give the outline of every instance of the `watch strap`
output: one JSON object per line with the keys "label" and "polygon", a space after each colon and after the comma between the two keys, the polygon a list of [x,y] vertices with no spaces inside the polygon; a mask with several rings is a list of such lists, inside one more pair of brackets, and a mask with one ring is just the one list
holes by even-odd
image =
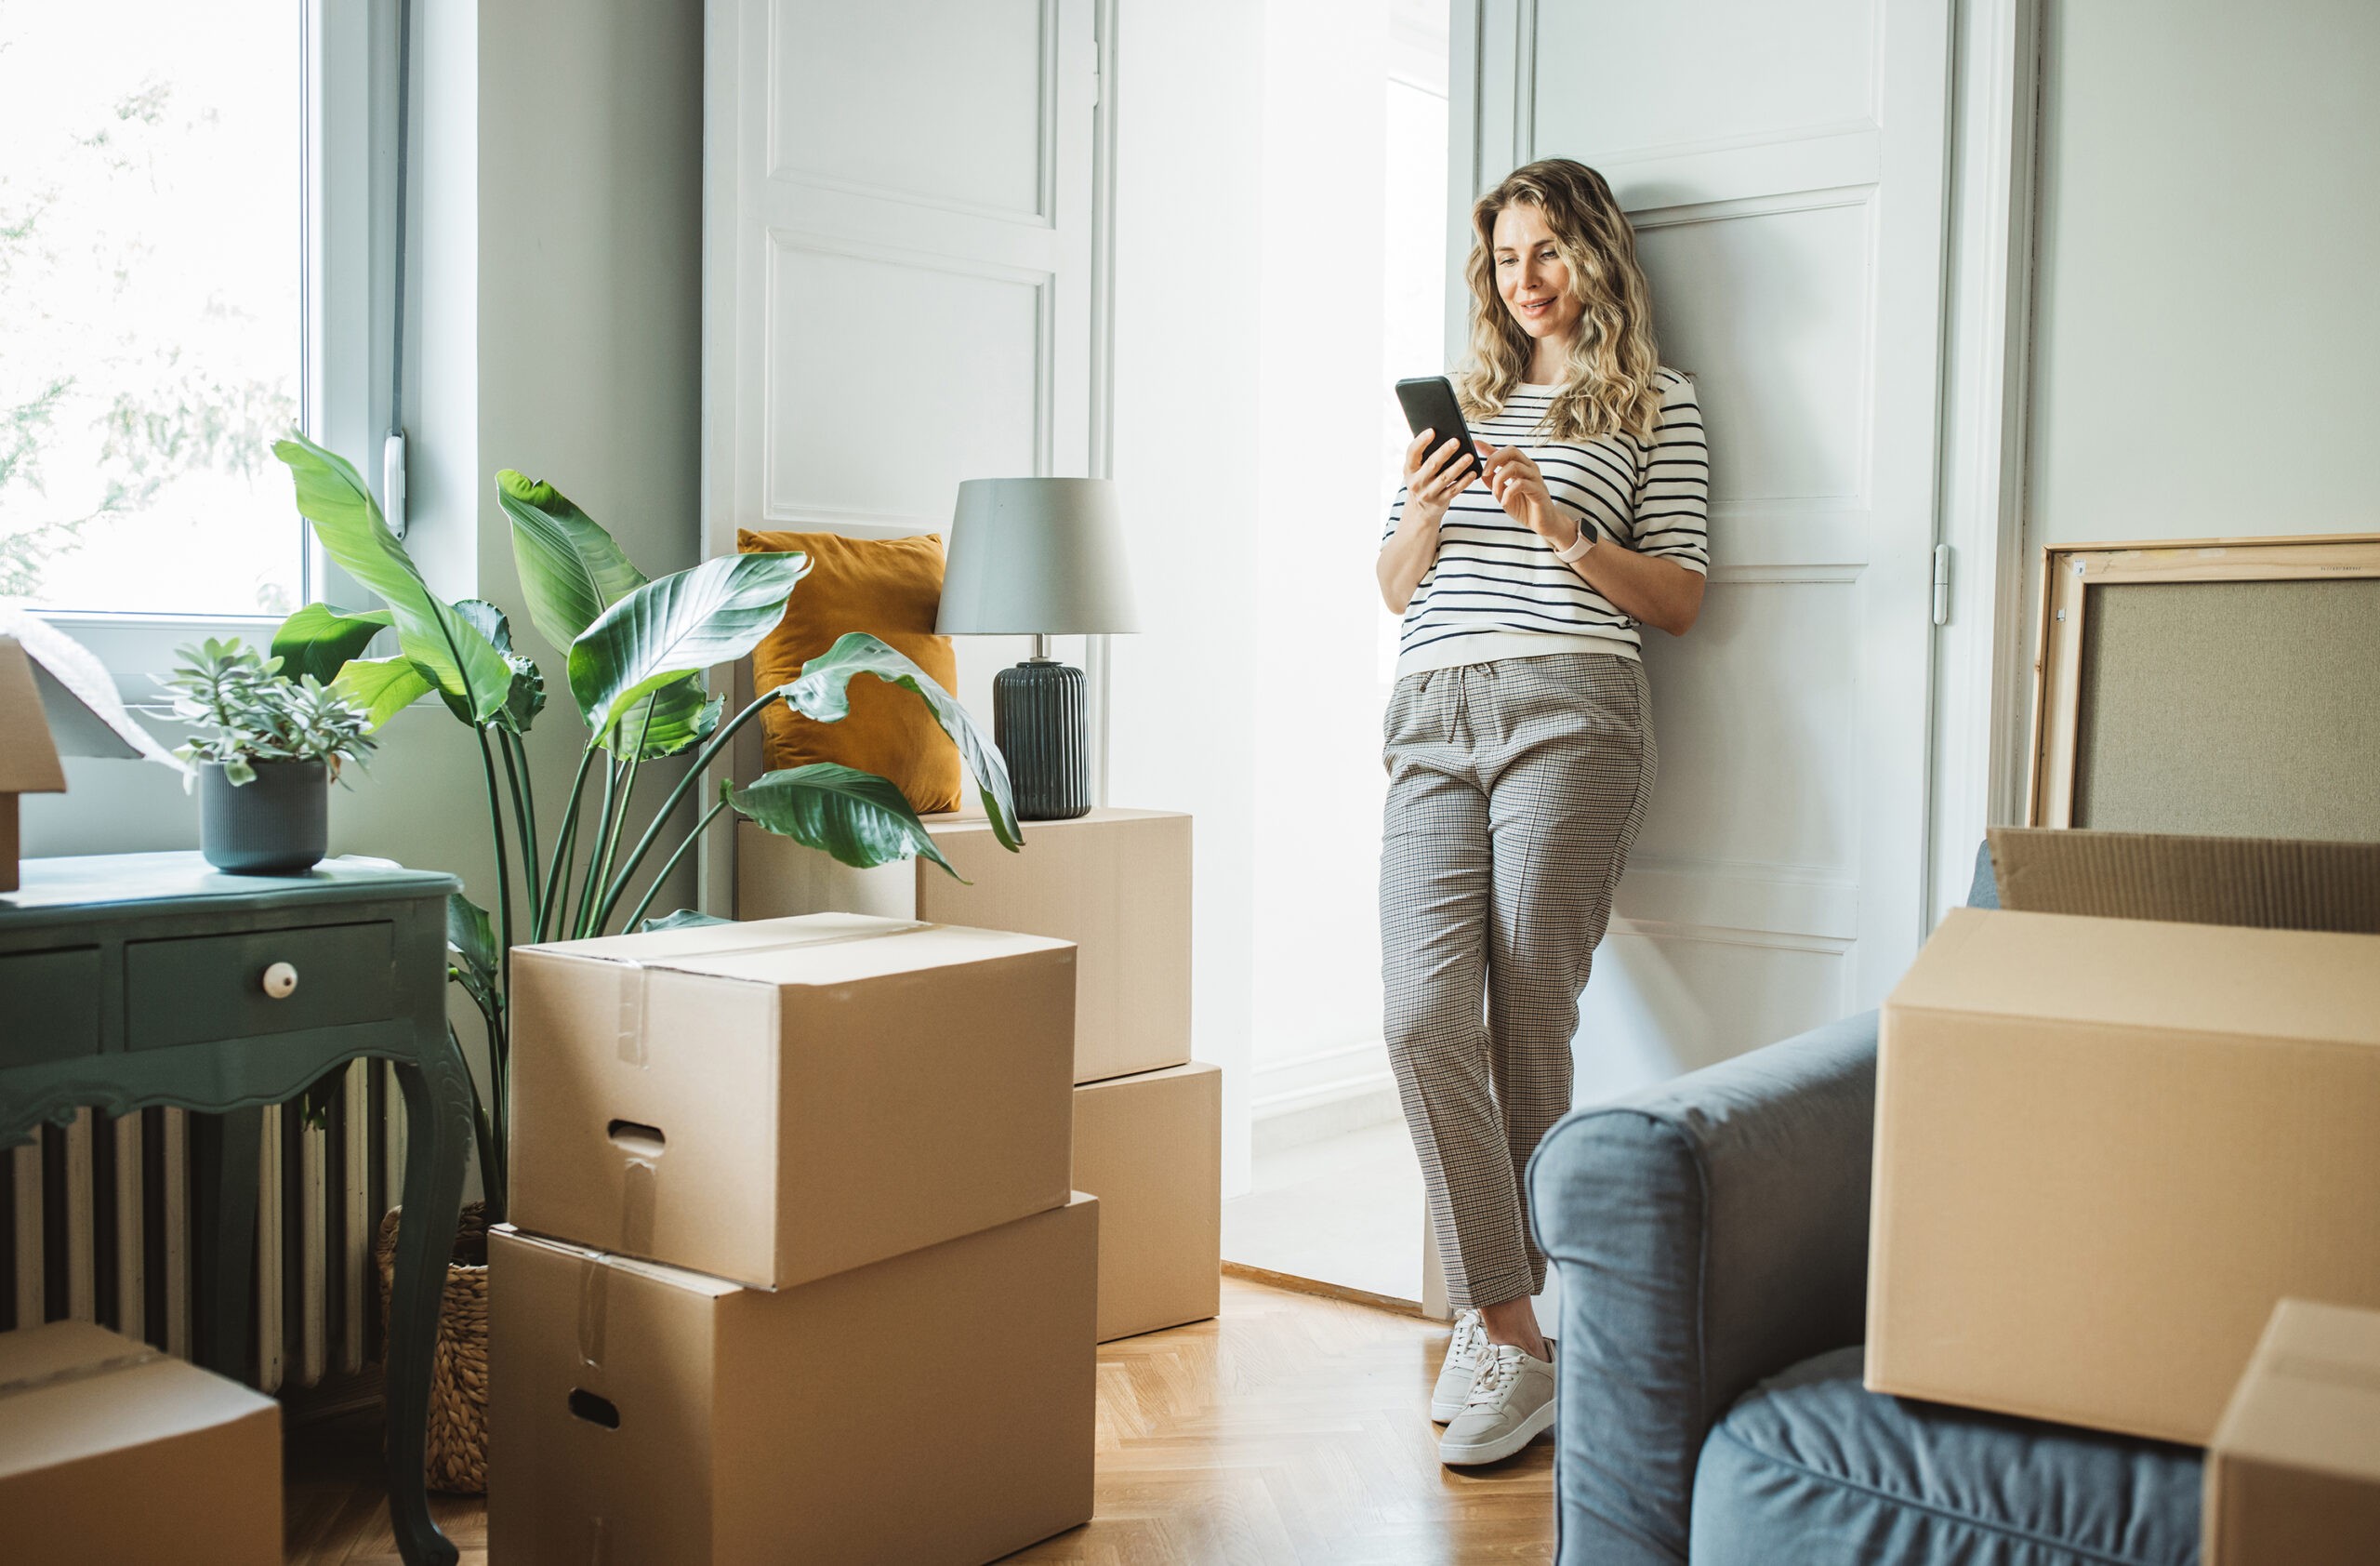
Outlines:
{"label": "watch strap", "polygon": [[1572,564],[1585,555],[1598,541],[1599,535],[1592,523],[1581,522],[1578,537],[1572,544],[1556,551],[1556,558],[1566,564]]}

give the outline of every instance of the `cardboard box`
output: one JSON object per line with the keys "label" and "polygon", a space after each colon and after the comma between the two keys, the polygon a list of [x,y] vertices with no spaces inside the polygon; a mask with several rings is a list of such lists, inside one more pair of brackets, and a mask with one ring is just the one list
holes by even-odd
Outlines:
{"label": "cardboard box", "polygon": [[839,914],[517,948],[514,955],[511,1218],[523,1228],[762,1287],[795,1285],[1064,1204],[1070,1189],[1073,949],[1040,937]]}
{"label": "cardboard box", "polygon": [[2291,1299],[2278,1305],[2243,1377],[2232,1396],[2206,1455],[2202,1534],[2205,1566],[2365,1566],[2380,1559],[2380,1314]]}
{"label": "cardboard box", "polygon": [[[1866,1380],[1871,1389],[2198,1444],[2206,1442],[2273,1306],[2288,1294],[2380,1307],[2380,936],[2007,910],[1957,909],[1947,918],[1884,1006],[1878,1082]],[[2300,902],[2282,871],[2306,845],[2280,845],[2242,884],[2237,906]],[[2204,846],[2168,839],[2142,860],[2196,863]]]}
{"label": "cardboard box", "polygon": [[1211,1064],[1193,1064],[1078,1086],[1074,1091],[1074,1187],[1098,1197],[1102,1204],[1098,1327],[1101,1343],[1216,1316],[1220,1302],[1220,1198],[1221,1071]]}
{"label": "cardboard box", "polygon": [[936,843],[968,885],[926,860],[858,872],[748,822],[739,826],[738,912],[744,918],[768,918],[823,910],[843,910],[1024,932],[1071,941],[1078,947],[1075,1081],[1081,1082],[1171,1067],[1190,1059],[1191,818],[1182,814],[1100,808],[1074,820],[1026,823],[1025,850],[1013,855],[1000,846],[982,815],[957,814],[926,817]]}
{"label": "cardboard box", "polygon": [[279,1566],[284,1549],[280,1409],[271,1399],[140,1343],[87,1323],[62,1321],[0,1334],[0,1539],[12,1560],[75,1562],[80,1566]]}
{"label": "cardboard box", "polygon": [[516,1566],[884,1563],[901,1566],[976,1566],[1089,1520],[1092,1507],[1098,1203],[1078,1196],[1069,1205],[787,1291],[766,1293],[498,1228],[491,1233],[489,1558]]}
{"label": "cardboard box", "polygon": [[19,794],[64,791],[67,784],[35,683],[33,663],[15,638],[0,637],[0,892],[18,890],[20,849]]}

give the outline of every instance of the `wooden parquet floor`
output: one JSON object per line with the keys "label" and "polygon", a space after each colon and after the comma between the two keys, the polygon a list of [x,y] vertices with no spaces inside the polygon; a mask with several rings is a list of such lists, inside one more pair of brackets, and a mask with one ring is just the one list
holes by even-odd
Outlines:
{"label": "wooden parquet floor", "polygon": [[[1097,1503],[1092,1522],[1011,1557],[1010,1561],[1113,1566],[1435,1566],[1553,1559],[1552,1448],[1544,1438],[1502,1466],[1460,1472],[1440,1466],[1424,1405],[1447,1341],[1436,1322],[1225,1277],[1221,1319],[1107,1345],[1100,1350]],[[396,1557],[377,1478],[376,1432],[363,1424],[292,1433],[289,1455],[287,1560],[295,1566],[393,1566]],[[486,1566],[483,1509],[478,1501],[444,1500],[438,1514],[469,1566]]]}

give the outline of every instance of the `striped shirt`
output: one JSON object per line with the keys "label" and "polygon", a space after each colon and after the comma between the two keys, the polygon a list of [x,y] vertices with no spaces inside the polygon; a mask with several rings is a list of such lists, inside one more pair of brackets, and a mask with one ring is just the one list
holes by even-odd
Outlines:
{"label": "striped shirt", "polygon": [[[1402,623],[1396,675],[1512,657],[1597,650],[1636,658],[1641,639],[1637,624],[1556,557],[1554,546],[1505,512],[1476,478],[1454,500],[1440,524],[1436,559],[1415,591]],[[1652,443],[1612,433],[1577,443],[1546,441],[1537,431],[1556,387],[1525,385],[1515,390],[1501,415],[1474,425],[1474,436],[1495,446],[1519,443],[1540,467],[1549,495],[1575,522],[1637,552],[1667,558],[1699,574],[1707,572],[1708,451],[1693,381],[1665,367],[1655,380],[1663,401]],[[1408,491],[1401,485],[1390,509],[1383,546],[1401,520]]]}

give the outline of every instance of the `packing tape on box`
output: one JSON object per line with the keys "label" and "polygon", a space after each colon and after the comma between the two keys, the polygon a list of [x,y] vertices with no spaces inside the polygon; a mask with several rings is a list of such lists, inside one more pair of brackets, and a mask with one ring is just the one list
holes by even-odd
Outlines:
{"label": "packing tape on box", "polygon": [[2290,1379],[2351,1386],[2360,1390],[2380,1392],[2380,1372],[2368,1364],[2302,1353],[2284,1353],[2268,1361],[2267,1368],[2272,1375]]}
{"label": "packing tape on box", "polygon": [[649,962],[634,958],[613,958],[624,970],[616,1011],[616,1055],[622,1063],[641,1068],[646,1066],[651,977],[654,970],[675,970],[678,962],[695,957],[754,956],[793,949],[877,940],[939,927],[930,921],[886,922],[866,929],[741,947],[726,947],[679,953]]}
{"label": "packing tape on box", "polygon": [[0,1382],[0,1399],[81,1381],[149,1363],[167,1357],[153,1348],[144,1348],[96,1360],[75,1364],[45,1374]]}
{"label": "packing tape on box", "polygon": [[[623,1209],[616,1253],[629,1257],[651,1254],[658,1174],[652,1161],[631,1158],[624,1172]],[[583,1364],[601,1369],[606,1343],[611,1267],[607,1264],[608,1252],[591,1254],[582,1264],[577,1329],[579,1357]]]}
{"label": "packing tape on box", "polygon": [[600,1252],[582,1258],[577,1330],[577,1347],[582,1364],[600,1369],[604,1361],[610,1270]]}

